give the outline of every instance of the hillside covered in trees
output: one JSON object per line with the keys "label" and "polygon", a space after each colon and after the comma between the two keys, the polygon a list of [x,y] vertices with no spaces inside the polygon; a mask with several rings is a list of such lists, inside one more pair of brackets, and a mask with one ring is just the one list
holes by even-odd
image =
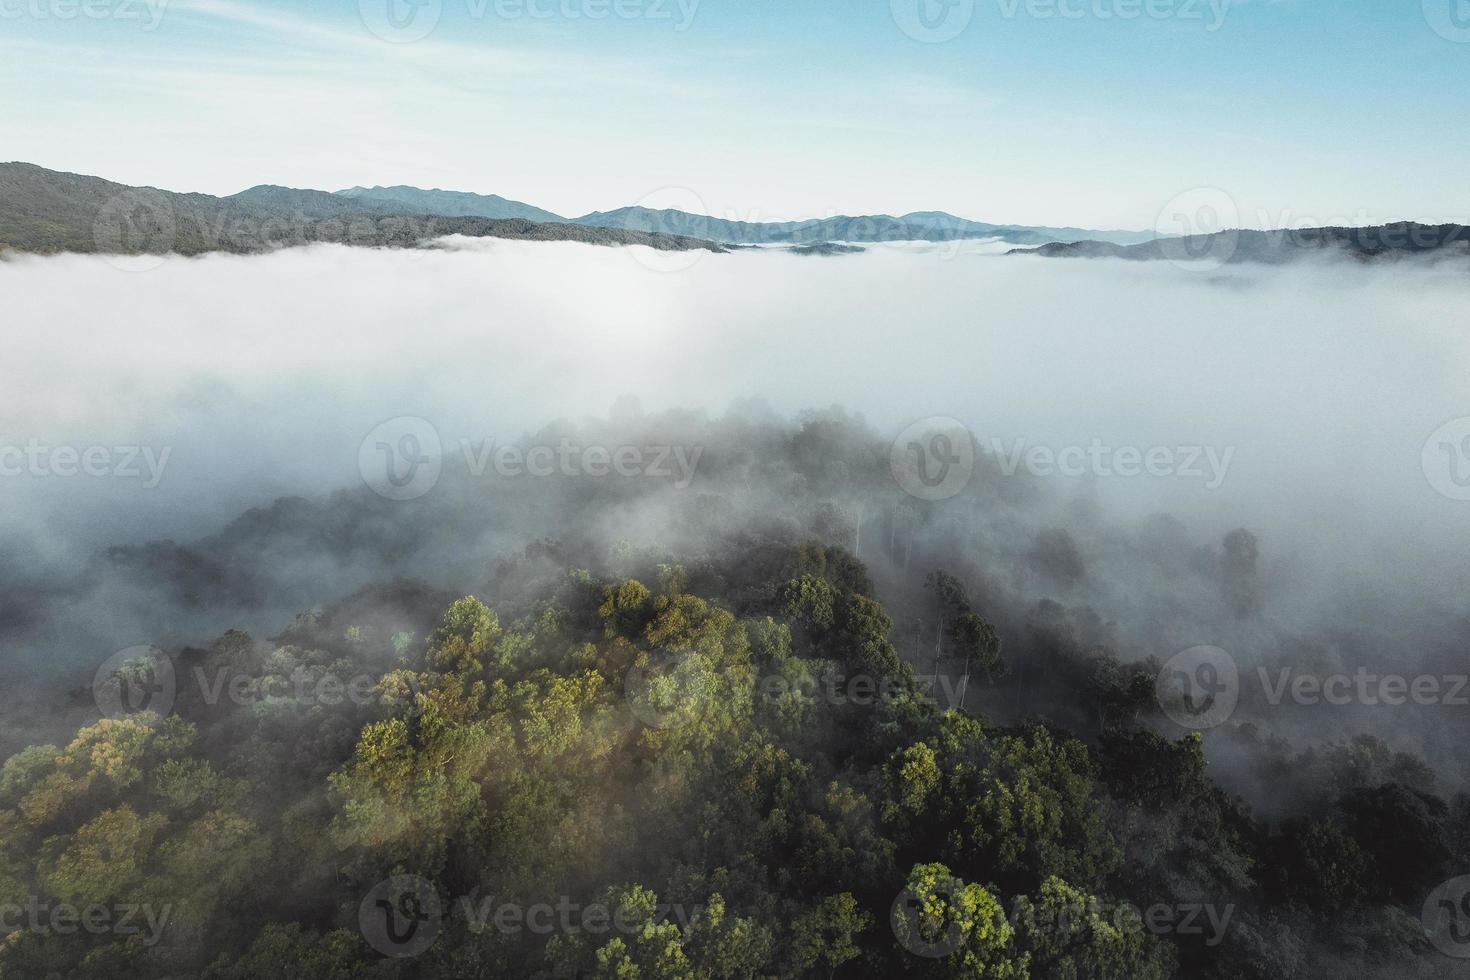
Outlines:
{"label": "hillside covered in trees", "polygon": [[1168,261],[1179,262],[1280,264],[1310,259],[1347,258],[1362,262],[1425,258],[1463,260],[1470,254],[1470,229],[1462,224],[1428,224],[1405,221],[1378,226],[1281,228],[1273,230],[1231,229],[1217,232],[1126,244],[1087,239],[1043,244],[1035,248],[1014,249],[1007,254],[1060,258],[1112,258],[1133,261]]}
{"label": "hillside covered in trees", "polygon": [[[378,570],[362,588],[303,612],[270,639],[231,629],[208,641],[123,651],[74,692],[56,718],[84,717],[45,744],[13,744],[0,771],[0,905],[11,911],[0,954],[3,980],[588,977],[631,979],[772,977],[1165,978],[1451,977],[1461,965],[1426,938],[1420,908],[1438,884],[1470,865],[1470,804],[1458,777],[1364,732],[1338,741],[1292,745],[1249,711],[1202,735],[1174,725],[1155,693],[1160,660],[1116,645],[1125,633],[1088,604],[1122,556],[1154,567],[1202,620],[1251,621],[1263,607],[1255,537],[1243,529],[1208,549],[1165,521],[1130,539],[1079,517],[1070,529],[1047,527],[1035,489],[983,469],[965,496],[940,504],[894,497],[883,448],[860,420],[834,410],[799,419],[660,417],[539,432],[534,439],[702,445],[701,481],[685,491],[646,481],[457,482],[402,506],[362,490],[255,511],[207,541],[113,551],[91,575],[154,583],[159,606],[254,609],[308,588],[282,576],[308,553]],[[500,525],[534,536],[515,547],[472,530]]]}
{"label": "hillside covered in trees", "polygon": [[262,185],[225,197],[125,185],[95,177],[53,171],[27,163],[0,163],[0,250],[37,253],[163,254],[200,255],[214,252],[256,254],[279,248],[325,243],[367,247],[415,248],[434,238],[455,235],[536,241],[569,241],[600,245],[640,245],[662,250],[697,249],[723,251],[716,243],[619,227],[595,227],[496,213],[492,216],[419,210],[412,201],[340,195],[322,191]]}

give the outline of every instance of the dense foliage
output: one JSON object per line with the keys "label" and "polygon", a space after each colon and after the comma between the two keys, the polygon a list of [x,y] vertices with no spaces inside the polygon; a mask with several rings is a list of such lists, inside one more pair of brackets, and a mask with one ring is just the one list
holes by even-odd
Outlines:
{"label": "dense foliage", "polygon": [[[354,603],[305,615],[272,644],[235,632],[171,656],[178,690],[166,717],[146,710],[88,724],[68,744],[32,746],[8,758],[0,776],[0,905],[39,906],[52,927],[58,907],[132,909],[140,928],[19,929],[0,944],[0,978],[460,978],[483,977],[730,978],[822,976],[1028,978],[1290,977],[1312,975],[1309,948],[1331,947],[1369,972],[1449,965],[1426,956],[1417,903],[1467,855],[1467,804],[1438,798],[1426,771],[1367,737],[1311,759],[1336,789],[1295,817],[1270,826],[1212,783],[1199,736],[1167,737],[1152,724],[1150,664],[1124,665],[1105,652],[1079,655],[1078,713],[1099,722],[1078,736],[1037,720],[1001,726],[966,710],[944,710],[893,643],[894,630],[863,565],[840,547],[754,544],[725,558],[692,560],[621,547],[595,576],[546,543],[499,567],[487,596],[452,600],[425,637],[354,625]],[[958,578],[939,569],[928,578],[951,661],[981,686],[1008,672],[1001,638]],[[360,698],[325,697],[367,671]],[[111,681],[125,685],[149,663],[129,663]]]}

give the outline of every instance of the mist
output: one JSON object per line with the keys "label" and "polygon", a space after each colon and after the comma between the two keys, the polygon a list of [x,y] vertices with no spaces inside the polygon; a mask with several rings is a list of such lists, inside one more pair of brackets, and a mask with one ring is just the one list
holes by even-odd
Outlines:
{"label": "mist", "polygon": [[1183,478],[1058,479],[1060,492],[1096,492],[1109,507],[1211,513],[1220,527],[1249,523],[1320,545],[1327,534],[1349,551],[1401,544],[1419,559],[1463,544],[1462,507],[1436,493],[1420,469],[1423,443],[1445,421],[1464,414],[1470,283],[1457,267],[1322,265],[1199,272],[1170,265],[1028,259],[879,246],[863,254],[826,259],[757,252],[672,258],[690,267],[664,272],[648,250],[475,240],[423,252],[314,247],[255,257],[169,258],[148,272],[126,272],[96,257],[24,258],[0,266],[11,324],[8,348],[18,376],[0,396],[9,441],[62,445],[123,444],[172,449],[163,480],[9,479],[6,531],[41,526],[47,550],[70,556],[105,543],[201,533],[243,508],[285,493],[315,493],[354,483],[360,440],[383,419],[412,414],[433,422],[445,443],[513,438],[555,419],[604,414],[621,395],[634,394],[648,410],[683,406],[718,413],[738,398],[761,397],[780,413],[842,403],[891,435],[918,417],[953,416],[968,425],[981,447],[1025,445],[1200,446],[1235,450],[1220,486]]}
{"label": "mist", "polygon": [[[79,255],[0,262],[15,380],[0,396],[6,444],[137,449],[136,476],[25,474],[3,478],[7,658],[27,670],[89,669],[114,650],[140,642],[202,642],[232,626],[272,632],[290,615],[395,575],[415,575],[447,589],[546,535],[668,540],[686,496],[733,487],[717,448],[682,481],[613,511],[566,496],[547,513],[475,496],[487,517],[473,532],[425,533],[422,546],[328,560],[301,551],[271,557],[269,591],[244,602],[225,573],[212,592],[161,595],[139,570],[198,578],[176,553],[130,552],[119,574],[74,578],[110,547],[210,541],[243,513],[278,499],[363,491],[363,441],[385,420],[412,416],[433,426],[450,472],[463,469],[483,447],[523,444],[554,423],[654,443],[671,424],[690,445],[712,437],[697,420],[750,415],[788,421],[807,410],[843,405],[886,441],[917,419],[948,416],[968,427],[986,463],[996,506],[969,510],[940,501],[899,560],[872,543],[897,531],[867,508],[872,488],[825,486],[825,496],[856,509],[854,543],[901,614],[923,576],[922,563],[967,566],[991,583],[991,617],[1018,636],[1035,601],[1051,596],[1108,624],[1102,641],[1130,660],[1208,643],[1232,649],[1246,669],[1349,624],[1383,645],[1356,655],[1382,665],[1444,657],[1465,611],[1466,504],[1437,492],[1420,459],[1431,432],[1466,412],[1463,380],[1470,361],[1470,282],[1457,266],[1332,263],[1202,270],[1163,263],[1049,260],[998,255],[995,246],[875,246],[860,254],[825,259],[760,249],[713,255],[455,238],[415,251],[314,246],[259,256],[117,260]],[[1227,531],[1245,527],[1259,540],[1261,611],[1246,621],[1223,615],[1165,564],[1138,557],[1165,513],[1191,548],[1216,548]],[[1169,449],[1178,474],[1039,473],[1024,452],[1090,446]],[[1034,536],[1059,527],[1071,535],[1087,568],[1081,581],[1060,583],[1034,571]],[[1361,727],[1342,712],[1291,724],[1277,711],[1275,727],[1326,738]],[[382,502],[374,526],[431,527],[413,507]],[[1434,729],[1407,724],[1394,735],[1424,753]],[[427,500],[441,517],[463,499],[451,483]],[[754,493],[744,506],[747,521],[782,503]],[[1031,501],[1015,513],[999,505],[1008,496]]]}
{"label": "mist", "polygon": [[[940,708],[959,706],[1000,727],[1073,733],[1091,747],[1108,787],[1132,786],[1130,739],[1164,736],[1153,750],[1186,760],[1199,730],[1211,794],[1163,811],[1098,794],[1138,895],[1254,904],[1252,877],[1224,864],[1294,846],[1293,819],[1327,817],[1358,789],[1455,800],[1448,827],[1470,814],[1467,689],[1427,703],[1303,697],[1291,685],[1364,674],[1463,679],[1470,636],[1463,459],[1470,338],[1470,280],[1455,263],[1330,261],[1226,268],[1008,256],[1000,243],[894,244],[829,258],[758,247],[721,254],[454,238],[415,251],[314,246],[246,257],[21,257],[0,261],[13,380],[0,394],[0,641],[12,697],[0,727],[0,759],[44,742],[65,745],[103,709],[94,680],[125,651],[155,645],[180,665],[365,671],[371,681],[419,662],[455,597],[476,595],[526,644],[617,623],[612,583],[656,582],[662,595],[715,596],[754,643],[776,627],[832,669],[859,659],[827,645],[787,595],[808,559],[854,594],[875,596],[900,670]],[[321,781],[344,766],[372,704],[333,711],[287,698],[236,712],[182,686],[181,712],[201,719],[209,753],[261,755],[259,725],[303,768],[270,783],[268,809],[327,827]],[[1241,911],[1228,964],[1261,957],[1260,975],[1329,976],[1357,968],[1358,954],[1278,905]],[[813,758],[842,759],[852,743],[880,754],[850,764],[879,778],[902,707],[869,732],[840,706],[788,735]],[[1224,709],[1180,714],[1163,682],[1200,650],[1223,655],[1237,680]],[[961,607],[998,636],[1001,666],[974,674],[950,652]],[[283,866],[280,894],[330,896],[341,873],[337,860]],[[664,849],[609,847],[634,877]],[[1177,856],[1209,839],[1222,868]],[[1449,975],[1449,966],[1414,959],[1403,976]],[[630,699],[634,674],[603,664]]]}

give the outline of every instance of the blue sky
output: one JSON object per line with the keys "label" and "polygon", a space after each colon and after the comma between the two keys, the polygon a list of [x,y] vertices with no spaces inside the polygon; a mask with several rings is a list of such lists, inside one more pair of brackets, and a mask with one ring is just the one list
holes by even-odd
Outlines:
{"label": "blue sky", "polygon": [[0,157],[175,189],[227,193],[261,182],[334,189],[355,184],[407,183],[503,194],[571,215],[633,203],[678,204],[744,220],[939,209],[982,220],[1129,228],[1157,227],[1179,200],[1216,202],[1227,223],[1258,227],[1470,216],[1470,0],[796,0],[416,0],[267,0],[0,0]]}

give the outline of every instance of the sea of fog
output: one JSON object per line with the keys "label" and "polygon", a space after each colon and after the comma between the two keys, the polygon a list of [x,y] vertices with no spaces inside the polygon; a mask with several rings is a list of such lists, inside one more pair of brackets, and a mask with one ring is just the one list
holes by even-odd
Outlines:
{"label": "sea of fog", "polygon": [[858,255],[817,258],[759,249],[722,254],[462,239],[415,251],[310,247],[266,255],[130,260],[75,255],[0,262],[8,371],[0,396],[0,445],[108,449],[107,476],[0,475],[0,541],[44,564],[72,562],[106,544],[196,536],[271,498],[354,485],[362,439],[384,419],[409,415],[431,420],[449,448],[463,440],[507,442],[556,418],[601,415],[630,393],[649,411],[684,405],[719,414],[735,400],[759,396],[783,415],[839,403],[888,433],[931,415],[960,419],[984,448],[1036,471],[1034,451],[1170,449],[1177,474],[1125,476],[1094,465],[1049,477],[1063,493],[1085,494],[1124,515],[1170,510],[1222,531],[1242,524],[1309,560],[1374,563],[1460,593],[1470,507],[1425,462],[1452,449],[1426,445],[1447,421],[1470,415],[1470,282],[1463,266],[1324,264],[1203,270],[1169,264],[1003,257],[994,244],[875,246]]}
{"label": "sea of fog", "polygon": [[[233,626],[271,637],[299,610],[329,603],[388,575],[420,576],[445,589],[471,588],[463,575],[550,533],[654,540],[675,526],[679,485],[631,508],[585,513],[574,494],[540,509],[549,526],[519,526],[527,499],[414,525],[414,509],[343,506],[341,529],[326,515],[293,525],[290,506],[262,518],[274,537],[243,530],[224,548],[190,545],[278,498],[359,491],[383,423],[408,416],[430,426],[448,455],[513,443],[555,421],[625,414],[631,395],[648,414],[679,408],[743,418],[754,398],[782,417],[840,404],[906,450],[919,419],[966,427],[981,451],[1043,484],[1047,501],[1028,511],[938,499],[917,537],[915,569],[892,548],[898,487],[858,488],[841,505],[870,508],[859,550],[901,622],[930,564],[968,569],[1019,662],[1037,654],[1027,617],[1056,595],[1077,619],[1079,639],[1161,658],[1202,643],[1227,647],[1243,666],[1463,672],[1470,589],[1470,278],[1463,265],[1322,263],[1206,269],[1168,264],[1005,256],[999,243],[881,246],[830,258],[759,248],[720,254],[456,238],[413,252],[318,246],[260,256],[132,259],[71,256],[0,261],[8,372],[0,393],[0,653],[16,698],[0,732],[16,745],[65,734],[89,708],[56,708],[114,651],[134,643],[202,643]],[[1252,703],[1237,712],[1302,746],[1368,731],[1436,762],[1447,786],[1470,784],[1460,753],[1464,710],[1280,712]],[[1235,619],[1217,595],[1221,538],[1246,527],[1260,547],[1247,572],[1266,594],[1258,612]],[[1058,526],[1080,541],[1086,581],[1069,586],[1038,576],[1034,541]],[[1210,749],[1241,791],[1266,802],[1280,795],[1218,741]],[[315,533],[352,535],[385,551],[344,558],[317,547]],[[167,539],[185,545],[113,556],[104,549]],[[1174,517],[1183,537],[1152,538],[1157,513]],[[395,558],[395,532],[421,545],[410,562]],[[1035,676],[1027,710],[1047,704],[1046,678]],[[906,655],[923,659],[906,634],[897,638]],[[461,497],[422,497],[460,508]]]}

